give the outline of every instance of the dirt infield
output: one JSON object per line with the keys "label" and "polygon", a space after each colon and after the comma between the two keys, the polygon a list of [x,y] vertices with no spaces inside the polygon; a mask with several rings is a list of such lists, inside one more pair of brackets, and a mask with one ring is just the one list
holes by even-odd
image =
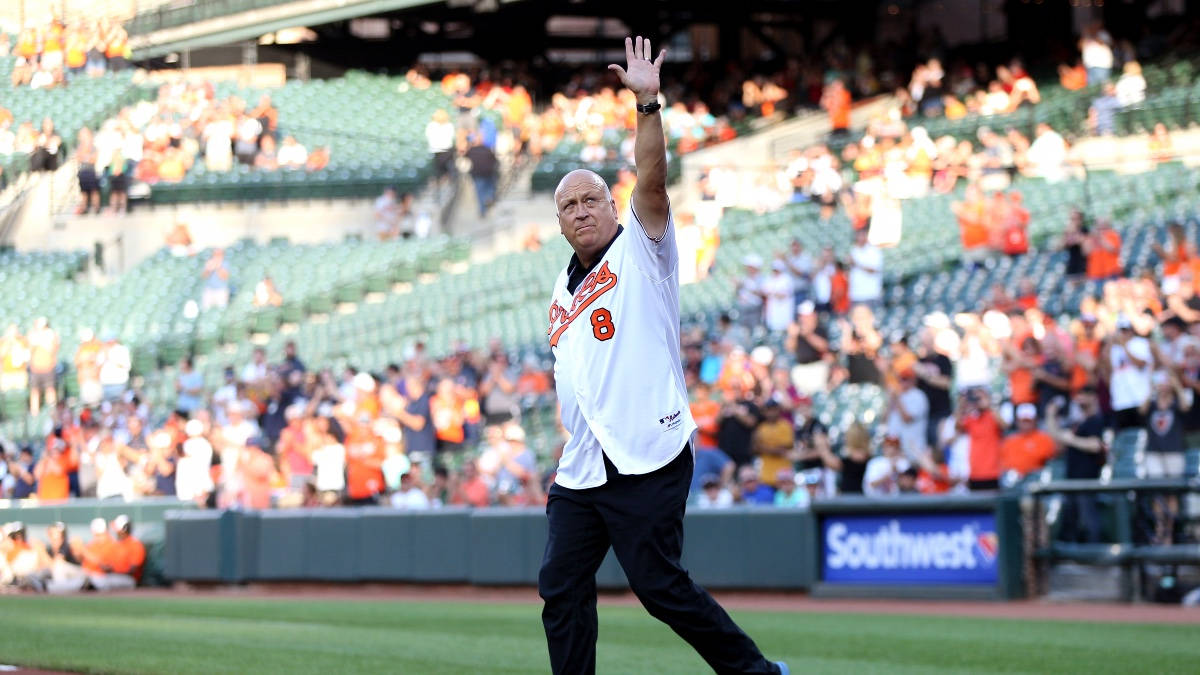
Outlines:
{"label": "dirt infield", "polygon": [[[854,599],[814,599],[803,593],[789,592],[714,592],[714,596],[725,606],[732,609],[827,613],[853,613],[1079,621],[1200,624],[1200,609],[1165,605],[1089,603],[1055,603],[1039,600],[991,602]],[[516,603],[541,604],[535,588],[500,588],[453,585],[369,584],[300,584],[278,583],[240,586],[194,586],[181,584],[169,589],[141,589],[121,594],[130,597],[228,597],[302,599],[330,599],[354,601],[390,601]],[[631,592],[600,594],[601,605],[629,606],[638,604]]]}

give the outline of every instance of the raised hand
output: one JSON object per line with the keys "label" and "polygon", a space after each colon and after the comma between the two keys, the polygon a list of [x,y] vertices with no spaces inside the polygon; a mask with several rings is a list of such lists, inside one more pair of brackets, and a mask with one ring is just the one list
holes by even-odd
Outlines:
{"label": "raised hand", "polygon": [[659,92],[660,81],[659,77],[660,67],[665,57],[666,49],[661,50],[656,58],[652,58],[650,41],[639,36],[635,38],[626,38],[625,42],[627,65],[623,68],[617,64],[611,64],[607,67],[616,73],[624,86],[629,89],[636,95],[638,102],[643,104],[652,102]]}

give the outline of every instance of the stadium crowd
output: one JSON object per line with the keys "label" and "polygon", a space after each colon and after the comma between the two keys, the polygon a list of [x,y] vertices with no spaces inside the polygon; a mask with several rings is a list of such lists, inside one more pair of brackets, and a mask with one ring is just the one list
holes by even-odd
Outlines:
{"label": "stadium crowd", "polygon": [[105,73],[123,70],[128,66],[130,55],[127,33],[120,23],[106,19],[65,24],[58,17],[43,25],[26,25],[12,40],[7,33],[0,31],[0,58],[11,56],[15,57],[10,83],[14,87],[27,86],[34,89],[68,86],[71,80],[81,76],[98,77]]}

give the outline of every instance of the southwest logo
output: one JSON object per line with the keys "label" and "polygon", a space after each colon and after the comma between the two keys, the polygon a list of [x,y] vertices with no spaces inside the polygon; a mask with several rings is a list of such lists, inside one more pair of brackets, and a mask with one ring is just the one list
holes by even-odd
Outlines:
{"label": "southwest logo", "polygon": [[982,532],[977,536],[976,545],[976,549],[989,564],[996,560],[998,553],[998,535],[994,532]]}
{"label": "southwest logo", "polygon": [[549,326],[547,333],[551,347],[557,346],[560,337],[574,320],[599,298],[617,285],[618,276],[611,272],[606,261],[600,268],[587,276],[576,291],[569,309],[561,306],[555,301],[549,309]]}

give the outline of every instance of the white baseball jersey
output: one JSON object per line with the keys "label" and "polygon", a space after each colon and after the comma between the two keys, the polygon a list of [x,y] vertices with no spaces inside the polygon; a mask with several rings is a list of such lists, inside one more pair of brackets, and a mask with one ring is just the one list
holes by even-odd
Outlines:
{"label": "white baseball jersey", "polygon": [[620,474],[645,474],[667,465],[688,444],[697,426],[692,419],[681,364],[678,265],[673,219],[669,214],[667,227],[661,240],[650,239],[634,212],[630,229],[621,229],[572,294],[567,288],[571,269],[579,263],[575,256],[558,276],[553,289],[547,334],[555,359],[555,375],[563,425],[570,434],[558,468],[556,482],[566,488],[583,490],[606,483],[605,454]]}

